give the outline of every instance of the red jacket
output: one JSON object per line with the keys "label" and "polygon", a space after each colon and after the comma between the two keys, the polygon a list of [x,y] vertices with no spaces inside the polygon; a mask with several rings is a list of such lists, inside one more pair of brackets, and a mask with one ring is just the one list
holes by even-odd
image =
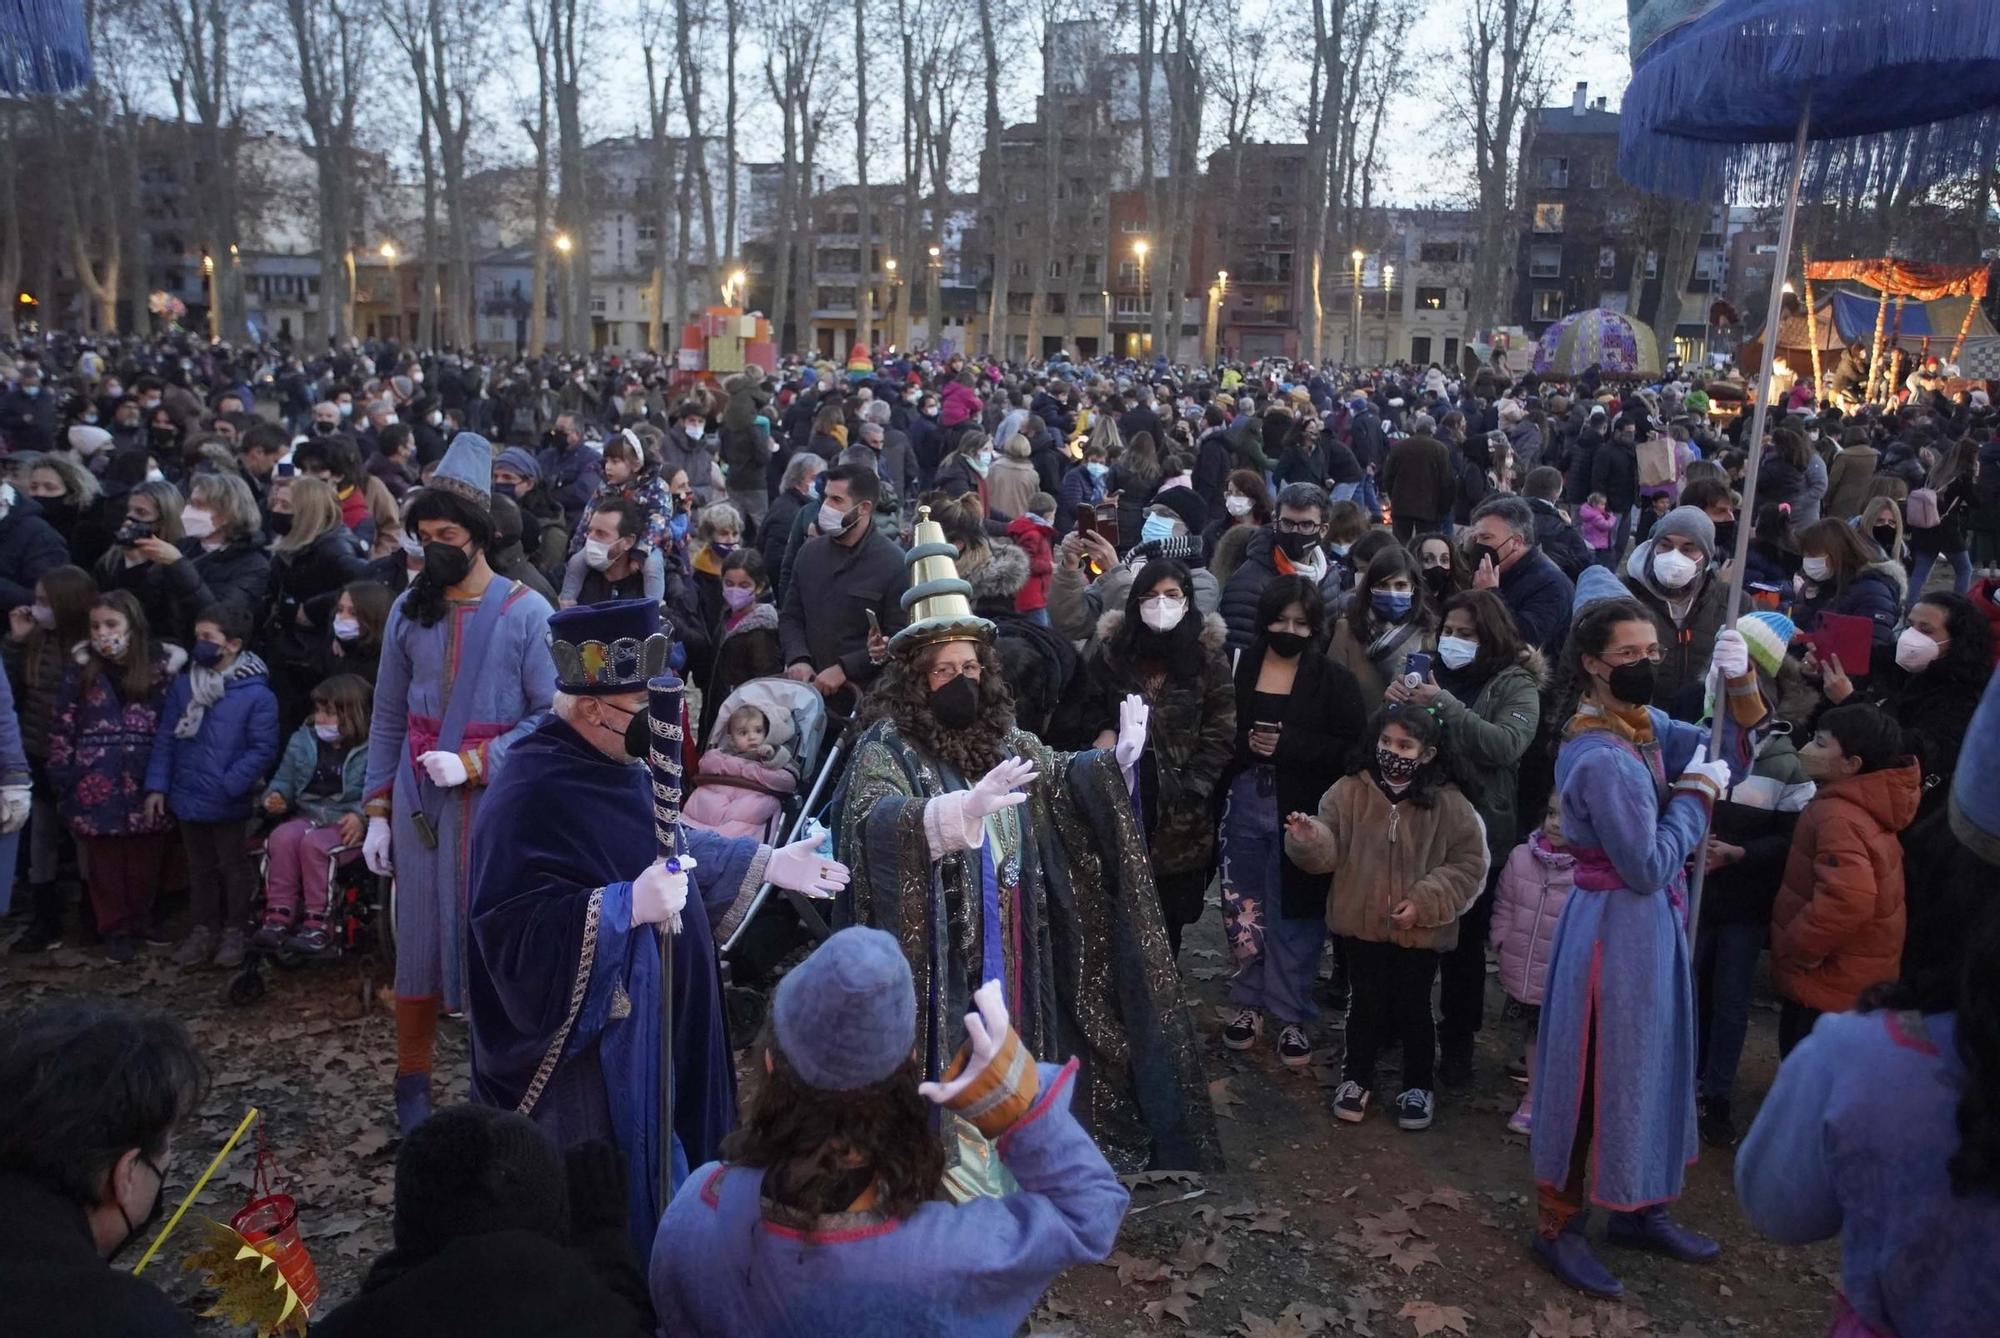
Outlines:
{"label": "red jacket", "polygon": [[1029,577],[1016,598],[1016,611],[1029,612],[1046,608],[1054,568],[1053,561],[1052,528],[1024,514],[1009,523],[1006,533],[1026,554],[1029,560]]}
{"label": "red jacket", "polygon": [[983,408],[983,401],[971,387],[957,381],[953,381],[946,385],[940,395],[939,427],[950,427],[971,419],[977,419]]}
{"label": "red jacket", "polygon": [[1985,577],[1974,582],[1967,592],[1967,596],[1974,606],[1988,621],[1994,634],[1994,660],[1996,667],[2000,667],[2000,579]]}
{"label": "red jacket", "polygon": [[1822,784],[1799,818],[1773,912],[1771,949],[1774,985],[1784,997],[1822,1012],[1850,1011],[1866,986],[1897,978],[1906,929],[1903,849],[1897,834],[1914,819],[1922,790],[1920,768],[1913,758],[1896,765]]}

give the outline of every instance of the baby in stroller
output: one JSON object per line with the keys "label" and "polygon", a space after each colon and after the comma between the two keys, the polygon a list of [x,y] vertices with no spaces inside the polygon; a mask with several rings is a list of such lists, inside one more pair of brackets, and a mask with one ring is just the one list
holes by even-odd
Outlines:
{"label": "baby in stroller", "polygon": [[793,727],[790,715],[746,703],[735,706],[727,716],[725,732],[701,757],[695,784],[683,803],[683,819],[688,825],[714,831],[724,836],[766,838],[782,808],[783,798],[796,790],[798,782],[793,755],[785,745],[792,740]]}

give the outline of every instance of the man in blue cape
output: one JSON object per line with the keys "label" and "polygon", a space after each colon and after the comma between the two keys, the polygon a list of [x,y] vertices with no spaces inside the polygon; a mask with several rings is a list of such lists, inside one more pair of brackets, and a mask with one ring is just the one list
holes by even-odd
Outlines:
{"label": "man in blue cape", "polygon": [[[648,680],[664,671],[671,648],[654,600],[636,599],[560,611],[548,620],[558,688],[551,717],[519,741],[490,786],[472,831],[468,992],[474,1100],[527,1113],[564,1148],[595,1139],[612,1139],[627,1157],[631,1230],[642,1260],[665,1205],[659,1198],[661,1159],[670,1158],[676,1189],[689,1166],[712,1160],[735,1121],[735,1086],[714,944],[734,930],[763,881],[822,896],[847,879],[845,869],[814,854],[811,840],[780,849],[690,829],[681,834],[690,874],[670,874],[660,865],[646,752]],[[672,1130],[660,1129],[661,976],[658,926],[679,921],[671,943]],[[692,891],[698,913],[678,915]]]}

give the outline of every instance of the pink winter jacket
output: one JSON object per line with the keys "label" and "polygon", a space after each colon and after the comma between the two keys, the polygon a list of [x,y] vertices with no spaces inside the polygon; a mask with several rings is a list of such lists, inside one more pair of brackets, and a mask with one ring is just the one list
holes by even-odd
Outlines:
{"label": "pink winter jacket", "polygon": [[1542,1002],[1556,927],[1564,905],[1573,888],[1575,858],[1570,852],[1547,846],[1539,830],[1509,854],[1496,886],[1490,941],[1498,949],[1500,981],[1509,997],[1525,1005],[1539,1006]]}
{"label": "pink winter jacket", "polygon": [[798,782],[792,771],[712,749],[702,755],[698,768],[699,777],[723,777],[755,785],[774,794],[727,783],[698,783],[683,804],[683,819],[690,825],[731,837],[765,837],[770,819],[779,812],[782,802],[778,794],[793,792]]}

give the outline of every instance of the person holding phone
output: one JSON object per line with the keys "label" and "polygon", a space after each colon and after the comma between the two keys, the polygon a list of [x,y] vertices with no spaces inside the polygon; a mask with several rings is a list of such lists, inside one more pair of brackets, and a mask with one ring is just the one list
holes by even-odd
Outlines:
{"label": "person holding phone", "polygon": [[1283,814],[1310,810],[1342,774],[1344,761],[1366,724],[1360,692],[1352,674],[1324,655],[1327,633],[1324,601],[1315,583],[1300,576],[1275,577],[1259,595],[1258,633],[1235,667],[1236,731],[1234,758],[1223,780],[1225,799],[1220,829],[1221,889],[1226,933],[1236,967],[1229,998],[1236,1011],[1224,1029],[1224,1044],[1235,1051],[1254,1047],[1269,1015],[1278,1022],[1277,1055],[1287,1067],[1303,1068],[1312,1060],[1308,1027],[1318,1015],[1311,993],[1326,935],[1327,879],[1306,874],[1283,850]]}
{"label": "person holding phone", "polygon": [[[1384,696],[1392,704],[1420,706],[1436,714],[1443,728],[1445,767],[1484,822],[1494,879],[1523,832],[1517,805],[1517,769],[1539,729],[1543,656],[1526,643],[1500,596],[1491,590],[1472,590],[1452,596],[1445,604],[1435,665],[1390,684]],[[1475,1037],[1484,1024],[1485,944],[1493,910],[1493,894],[1489,885],[1466,911],[1457,944],[1441,958],[1439,1081],[1449,1088],[1471,1081]]]}

